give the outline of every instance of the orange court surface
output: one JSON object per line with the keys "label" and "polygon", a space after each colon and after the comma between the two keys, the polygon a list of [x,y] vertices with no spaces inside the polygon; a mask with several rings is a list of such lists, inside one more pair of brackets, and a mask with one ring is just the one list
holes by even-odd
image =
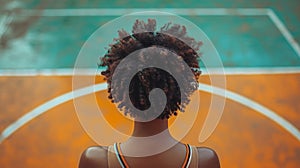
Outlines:
{"label": "orange court surface", "polygon": [[[297,167],[300,163],[299,157],[300,151],[299,135],[298,139],[277,123],[273,121],[269,118],[252,109],[250,104],[247,106],[243,105],[237,100],[231,100],[227,98],[223,115],[220,122],[212,136],[205,143],[201,144],[197,140],[203,120],[199,115],[195,124],[183,141],[198,146],[207,146],[216,150],[219,155],[222,167]],[[87,135],[82,129],[76,115],[72,100],[62,103],[47,111],[42,115],[35,118],[18,130],[12,135],[3,141],[0,146],[1,163],[3,167],[76,167],[81,153],[88,146],[97,145]],[[240,94],[272,110],[298,128],[300,128],[300,117],[299,113],[300,105],[298,102],[299,92],[297,92],[300,82],[300,74],[288,74],[266,75],[227,75],[227,90]],[[1,110],[5,109],[7,113],[2,113],[0,120],[2,130],[23,115],[40,105],[60,95],[71,91],[72,79],[68,76],[31,76],[27,77],[1,77],[0,82],[2,91],[0,99],[1,103]],[[114,118],[109,119],[110,123],[115,123],[114,127],[119,128],[123,131],[131,131],[122,128],[129,128],[132,123],[124,121],[120,116],[115,115]],[[201,99],[199,114],[204,114],[210,103],[210,93],[200,92]],[[113,111],[117,109],[106,99],[107,94],[104,90],[98,93],[104,106]],[[203,76],[200,81],[204,83],[209,83],[209,76]]]}

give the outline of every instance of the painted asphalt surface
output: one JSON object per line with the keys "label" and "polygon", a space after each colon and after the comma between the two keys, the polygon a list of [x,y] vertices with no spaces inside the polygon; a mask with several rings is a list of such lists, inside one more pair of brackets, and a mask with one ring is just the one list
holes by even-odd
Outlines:
{"label": "painted asphalt surface", "polygon": [[[72,68],[78,52],[83,43],[96,28],[117,16],[61,16],[51,17],[43,16],[36,20],[29,26],[26,34],[11,43],[8,48],[0,48],[0,65],[0,100],[1,104],[0,127],[0,133],[18,119],[38,106],[72,90],[72,77],[67,75],[63,76],[48,75],[26,76],[4,75],[3,70],[21,70]],[[294,136],[277,123],[249,107],[228,98],[221,121],[214,133],[205,143],[198,143],[198,136],[210,103],[211,94],[200,91],[201,98],[199,114],[193,127],[183,141],[198,146],[207,146],[216,150],[219,155],[222,167],[298,167],[300,154],[300,143]],[[192,16],[183,16],[195,23],[205,31],[220,53],[225,68],[254,68],[299,67],[300,63],[299,56],[290,43],[278,28],[278,23],[273,21],[268,15],[252,16],[245,15],[215,16],[202,15]],[[81,153],[87,146],[96,145],[93,141],[83,130],[77,118],[72,101],[67,101],[47,111],[32,120],[4,140],[0,145],[0,163],[2,167],[76,167]],[[275,74],[246,74],[242,72],[240,75],[227,75],[227,89],[245,97],[273,111],[298,129],[300,129],[300,106],[298,102],[299,96],[300,77],[299,72]],[[196,8],[214,7],[239,8],[243,7],[260,8],[267,8],[271,7],[287,27],[294,39],[299,42],[299,15],[297,11],[297,1],[291,1],[287,3],[256,2],[242,3],[241,2],[213,4],[206,2],[199,4],[193,1],[186,4],[178,3],[170,4],[153,1],[147,6],[155,8],[176,8],[181,7],[188,8],[192,6]],[[112,126],[125,133],[130,133],[133,124],[119,116],[114,106],[108,102],[106,92],[102,91],[97,93],[99,104],[107,110],[106,117]],[[99,7],[112,9],[127,6],[120,1],[108,3],[90,3],[65,1],[65,3],[48,4],[47,9],[60,8],[95,8]],[[200,81],[205,84],[210,84],[208,76],[203,76]],[[28,8],[35,6],[37,2],[31,1],[26,4]],[[137,3],[132,3],[131,8],[144,7]],[[91,95],[86,95],[83,99],[89,100]],[[176,129],[171,132],[176,137]]]}
{"label": "painted asphalt surface", "polygon": [[[211,100],[211,94],[204,92],[200,92],[201,98],[199,115],[193,127],[183,141],[189,143],[200,146],[208,146],[215,149],[220,156],[222,166],[227,167],[295,167],[299,164],[298,156],[299,158],[300,145],[299,141],[275,122],[253,110],[234,101],[227,99],[223,115],[220,123],[211,137],[204,143],[199,143],[197,139],[205,117]],[[0,161],[4,167],[39,167],[43,165],[48,165],[48,167],[76,167],[81,152],[86,146],[96,145],[87,135],[82,129],[74,111],[74,106],[71,100],[48,110],[44,114],[31,121],[12,135],[2,142],[0,152],[2,156]],[[288,75],[249,75],[243,76],[237,75],[227,76],[227,89],[249,98],[267,107],[286,119],[299,129],[300,118],[298,112],[300,107],[297,102],[298,92],[295,92],[300,84],[299,74],[292,74]],[[37,106],[71,90],[71,77],[1,77],[1,86],[5,88],[5,92],[1,92],[1,102],[3,102],[2,108],[8,111],[1,116],[1,129],[3,129],[11,123]],[[133,124],[120,116],[113,105],[106,100],[107,92],[100,91],[97,96],[99,99],[99,105],[104,108],[106,119],[117,129],[125,133],[129,133]],[[209,80],[208,76],[203,76],[200,82],[209,84]],[[91,96],[88,95],[83,97],[88,103]],[[171,132],[176,138],[176,129]],[[282,89],[288,84],[290,89]],[[31,86],[36,85],[35,90]],[[13,101],[15,97],[19,101]],[[30,95],[30,100],[26,95]],[[96,122],[91,118],[91,122]],[[69,159],[64,159],[67,155]]]}

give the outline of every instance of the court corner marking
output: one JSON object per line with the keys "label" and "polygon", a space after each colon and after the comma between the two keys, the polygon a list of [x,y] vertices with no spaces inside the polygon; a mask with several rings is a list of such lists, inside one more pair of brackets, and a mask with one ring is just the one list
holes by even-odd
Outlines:
{"label": "court corner marking", "polygon": [[275,13],[273,9],[269,8],[266,9],[268,10],[267,14],[272,22],[273,22],[278,29],[282,34],[299,57],[300,57],[300,47],[298,43],[289,31],[285,25],[280,19],[276,13]]}

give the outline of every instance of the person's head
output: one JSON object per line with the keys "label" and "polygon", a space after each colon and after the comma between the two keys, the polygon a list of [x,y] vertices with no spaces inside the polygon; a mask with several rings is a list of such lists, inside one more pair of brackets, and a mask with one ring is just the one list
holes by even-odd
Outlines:
{"label": "person's head", "polygon": [[[159,112],[158,118],[163,119],[168,119],[173,115],[177,115],[178,111],[184,111],[185,106],[189,103],[189,97],[198,87],[198,83],[192,83],[188,81],[197,81],[201,73],[198,62],[199,57],[197,51],[201,45],[201,42],[197,42],[192,38],[187,36],[186,27],[169,23],[163,26],[160,30],[156,30],[156,21],[153,19],[148,19],[148,23],[138,20],[134,23],[132,33],[130,34],[123,30],[119,30],[119,37],[115,39],[116,43],[111,45],[106,54],[101,59],[100,67],[105,65],[106,69],[100,73],[107,79],[108,87],[109,99],[118,104],[118,108],[123,111],[125,115],[129,114],[132,118],[146,118],[151,114],[143,113],[137,113],[125,104],[132,103],[134,107],[140,110],[147,110],[151,105],[149,99],[149,94],[152,89],[159,88],[163,90],[166,96],[167,100],[164,110]],[[140,56],[138,60],[133,60],[132,65],[136,65],[144,62],[143,57],[150,52],[144,52],[140,49],[153,47],[153,50],[152,54],[159,54],[165,57],[169,57],[170,54],[166,52],[159,52],[155,51],[155,47],[166,49],[174,53],[188,65],[194,76],[186,76],[183,72],[185,67],[177,66],[176,69],[180,77],[186,81],[184,92],[182,94],[177,82],[173,76],[167,72],[159,68],[151,67],[144,69],[135,74],[130,83],[129,88],[129,92],[127,92],[121,81],[118,86],[120,91],[114,95],[111,94],[113,89],[111,84],[113,75],[119,63],[131,53],[138,51]],[[125,93],[129,93],[130,100],[124,98]],[[164,62],[168,66],[172,66],[172,62]],[[129,71],[124,70],[124,77]],[[129,64],[127,68],[131,68]]]}

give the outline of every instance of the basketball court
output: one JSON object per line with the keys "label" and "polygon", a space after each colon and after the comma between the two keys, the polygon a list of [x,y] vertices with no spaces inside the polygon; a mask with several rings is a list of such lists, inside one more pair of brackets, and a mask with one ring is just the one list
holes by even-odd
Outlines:
{"label": "basketball court", "polygon": [[[232,5],[207,3],[201,4],[197,1],[180,6],[176,3],[172,5],[151,2],[148,9],[143,8],[136,1],[132,7],[122,1],[100,4],[89,5],[84,1],[72,4],[69,0],[65,6],[58,7],[47,4],[44,10],[39,10],[38,2],[30,2],[25,11],[26,16],[1,10],[0,38],[6,36],[7,44],[2,43],[0,51],[0,164],[2,168],[21,167],[76,167],[82,151],[89,146],[97,145],[88,135],[81,126],[74,108],[73,99],[82,98],[88,103],[91,97],[91,90],[87,89],[77,94],[72,93],[72,79],[74,63],[81,47],[90,35],[100,26],[111,20],[128,13],[149,10],[155,10],[175,13],[191,21],[201,28],[211,40],[218,51],[223,62],[226,80],[226,90],[218,88],[213,91],[210,79],[215,76],[222,75],[218,69],[209,74],[204,70],[200,83],[199,92],[201,96],[199,114],[192,128],[182,141],[193,145],[210,147],[217,151],[222,167],[278,167],[295,168],[300,166],[300,90],[300,81],[299,14],[292,8],[289,12],[288,7],[300,5],[297,1],[292,1],[285,7],[279,2],[273,6],[257,3]],[[226,91],[226,102],[221,120],[212,135],[203,143],[198,142],[198,137],[211,102],[212,95],[222,96],[221,91]],[[97,91],[98,104],[108,111],[104,115],[112,126],[122,132],[130,134],[132,123],[122,117],[117,111],[114,105],[107,100],[107,94],[104,88]],[[104,83],[102,77],[98,76],[96,80],[98,84]],[[91,76],[88,66],[83,76]],[[18,29],[21,24],[26,29],[26,33]],[[18,32],[16,36],[9,31]],[[292,19],[287,21],[286,17]]]}

